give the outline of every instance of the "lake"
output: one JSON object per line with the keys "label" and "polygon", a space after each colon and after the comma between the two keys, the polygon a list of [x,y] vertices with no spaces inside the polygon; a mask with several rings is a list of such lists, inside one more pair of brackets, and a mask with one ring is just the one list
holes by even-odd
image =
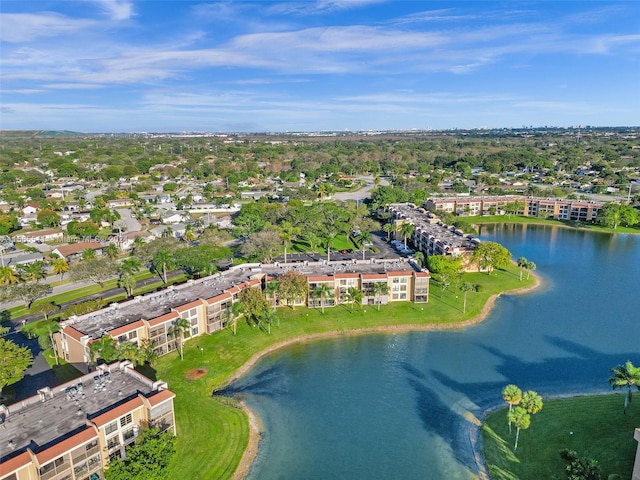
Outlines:
{"label": "lake", "polygon": [[640,365],[640,236],[600,234],[547,226],[519,225],[482,226],[481,238],[499,242],[510,250],[514,258],[524,257],[534,262],[546,288],[524,296],[501,296],[491,314],[483,323],[462,331],[422,332],[341,338],[294,346],[264,358],[252,372],[235,383],[231,389],[247,394],[247,403],[259,414],[265,427],[259,452],[248,478],[255,480],[286,479],[468,479],[477,469],[471,452],[468,425],[488,408],[502,402],[501,391],[506,384],[515,383],[524,390],[533,389],[544,395],[578,392],[585,393],[608,391],[609,369],[628,360]]}

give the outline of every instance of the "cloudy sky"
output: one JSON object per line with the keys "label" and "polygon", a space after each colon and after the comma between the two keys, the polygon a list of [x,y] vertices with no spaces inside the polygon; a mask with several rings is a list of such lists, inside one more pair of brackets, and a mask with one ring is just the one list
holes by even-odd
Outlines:
{"label": "cloudy sky", "polygon": [[309,1],[226,1],[222,2],[117,0],[2,0],[0,19],[0,129],[64,129],[84,132],[279,131],[353,130],[595,125],[599,126],[640,125],[640,1],[588,1],[446,1],[325,0]]}

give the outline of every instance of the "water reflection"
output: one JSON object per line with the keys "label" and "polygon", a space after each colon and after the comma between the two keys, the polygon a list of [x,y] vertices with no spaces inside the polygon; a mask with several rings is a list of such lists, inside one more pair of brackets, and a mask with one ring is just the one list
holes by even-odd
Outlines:
{"label": "water reflection", "polygon": [[639,310],[640,237],[592,234],[548,226],[511,226],[482,226],[483,239],[502,242],[516,257],[523,256],[537,263],[539,272],[549,278],[552,288],[532,295],[501,297],[487,321],[462,332],[422,332],[337,339],[299,346],[268,357],[250,374],[231,387],[246,395],[264,421],[266,430],[259,456],[250,474],[250,479],[311,478],[368,479],[372,478],[439,479],[468,478],[475,468],[466,427],[487,408],[501,401],[501,388],[509,382],[547,393],[608,391],[609,368],[629,359],[640,365],[637,341],[640,336]]}

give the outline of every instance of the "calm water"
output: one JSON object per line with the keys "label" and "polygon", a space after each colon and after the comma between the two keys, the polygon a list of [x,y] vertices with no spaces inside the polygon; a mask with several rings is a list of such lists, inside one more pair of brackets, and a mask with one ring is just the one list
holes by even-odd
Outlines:
{"label": "calm water", "polygon": [[522,296],[502,296],[488,320],[463,332],[428,332],[335,339],[293,347],[264,359],[251,374],[234,384],[233,390],[248,394],[248,403],[260,414],[265,426],[264,437],[249,479],[467,479],[476,470],[468,449],[469,441],[464,428],[469,418],[501,400],[501,388],[509,382],[545,394],[569,392],[594,392],[608,389],[609,368],[629,359],[640,365],[640,237],[597,234],[539,226],[492,226],[481,231],[484,239],[498,241],[507,247],[515,258],[523,256],[534,262],[547,287],[544,291]]}

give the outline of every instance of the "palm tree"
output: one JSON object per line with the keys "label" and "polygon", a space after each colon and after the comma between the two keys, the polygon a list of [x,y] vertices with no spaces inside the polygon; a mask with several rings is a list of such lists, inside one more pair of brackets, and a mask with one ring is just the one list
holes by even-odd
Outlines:
{"label": "palm tree", "polygon": [[503,398],[509,406],[508,417],[509,430],[511,433],[511,424],[512,420],[511,417],[512,407],[519,404],[522,399],[522,392],[520,388],[513,384],[509,384],[503,388],[502,393]]}
{"label": "palm tree", "polygon": [[306,232],[305,237],[309,245],[312,253],[315,253],[318,245],[321,241],[321,239],[316,234],[311,231],[307,233]]}
{"label": "palm tree", "polygon": [[530,416],[524,408],[518,406],[509,413],[509,421],[513,423],[517,428],[515,441],[514,450],[515,452],[517,449],[518,443],[520,430],[529,428],[530,424]]}
{"label": "palm tree", "polygon": [[607,380],[613,389],[622,388],[626,387],[627,391],[625,395],[624,408],[624,414],[626,414],[628,407],[632,400],[632,387],[635,386],[640,390],[640,367],[635,367],[630,360],[623,365],[619,365],[611,369],[612,376]]}
{"label": "palm tree", "polygon": [[265,308],[259,318],[258,327],[260,327],[264,322],[267,326],[267,333],[270,334],[271,326],[272,323],[277,320],[279,325],[279,318],[273,310],[269,308]]}
{"label": "palm tree", "polygon": [[475,287],[473,284],[466,282],[462,282],[460,285],[459,289],[463,292],[463,314],[466,314],[467,293],[475,289]]}
{"label": "palm tree", "polygon": [[57,257],[50,261],[51,266],[55,275],[61,275],[61,280],[63,279],[64,273],[68,272],[69,266],[65,258]]}
{"label": "palm tree", "polygon": [[280,284],[278,280],[270,280],[266,285],[264,291],[267,296],[272,300],[272,305],[275,311],[276,305],[276,295],[279,290]]}
{"label": "palm tree", "polygon": [[522,281],[523,273],[523,269],[527,268],[527,264],[529,263],[525,257],[519,257],[517,261],[517,266],[519,267],[520,271],[520,281]]}
{"label": "palm tree", "polygon": [[294,227],[289,221],[284,221],[281,225],[279,230],[279,235],[283,242],[284,250],[284,263],[287,263],[287,248],[302,230],[298,227]]}
{"label": "palm tree", "polygon": [[144,239],[140,236],[136,236],[133,241],[132,244],[132,248],[131,255],[135,254],[139,247],[140,247],[145,244],[145,243]]}
{"label": "palm tree", "polygon": [[87,249],[83,251],[81,257],[83,261],[95,259],[96,257],[96,251],[92,249]]}
{"label": "palm tree", "polygon": [[365,260],[365,257],[366,245],[371,243],[372,239],[372,235],[371,232],[367,231],[363,231],[360,233],[360,237],[362,252],[362,259]]}
{"label": "palm tree", "polygon": [[333,291],[329,285],[325,283],[322,283],[313,289],[312,296],[317,299],[320,299],[322,314],[326,313],[324,309],[325,305],[324,299],[329,297],[333,295]]}
{"label": "palm tree", "polygon": [[130,257],[123,260],[120,264],[119,270],[124,273],[133,274],[139,271],[141,267],[140,261],[136,258]]}
{"label": "palm tree", "polygon": [[185,230],[182,236],[182,239],[186,242],[191,242],[195,240],[196,236],[195,229],[194,231],[194,226],[191,224],[187,224],[185,228]]}
{"label": "palm tree", "polygon": [[407,238],[411,236],[415,230],[415,226],[413,224],[409,223],[403,223],[401,226],[400,232],[404,239],[404,245],[405,251],[407,248]]}
{"label": "palm tree", "polygon": [[183,360],[183,346],[184,338],[185,334],[189,334],[191,326],[189,321],[183,318],[179,318],[174,321],[167,334],[175,337],[179,339],[179,351],[181,360]]}
{"label": "palm tree", "polygon": [[360,306],[362,302],[363,295],[361,290],[355,287],[350,287],[347,292],[349,300],[350,300],[351,304],[351,310],[353,313],[353,305],[357,302]]}
{"label": "palm tree", "polygon": [[419,251],[415,253],[414,258],[419,267],[422,268],[424,265],[425,260],[425,256],[423,252]]}
{"label": "palm tree", "polygon": [[116,259],[118,255],[118,249],[116,245],[112,243],[111,243],[105,247],[104,250],[105,255],[112,260]]}
{"label": "palm tree", "polygon": [[134,274],[124,271],[122,271],[118,280],[118,286],[124,289],[126,293],[128,298],[133,297],[133,291],[135,288],[137,283]]}
{"label": "palm tree", "polygon": [[523,394],[522,399],[520,405],[531,415],[535,414],[541,411],[543,407],[543,401],[541,396],[537,392],[530,390]]}
{"label": "palm tree", "polygon": [[20,276],[12,267],[8,266],[3,266],[5,267],[0,267],[0,285],[8,285],[15,284],[20,282]]}
{"label": "palm tree", "polygon": [[376,302],[378,306],[378,312],[380,309],[381,301],[382,301],[381,297],[388,294],[389,287],[386,282],[373,282],[373,292],[376,299]]}
{"label": "palm tree", "polygon": [[164,284],[168,283],[167,282],[167,272],[173,264],[173,255],[167,250],[161,250],[153,257],[152,262],[153,268],[156,272],[156,273],[160,274]]}
{"label": "palm tree", "polygon": [[43,261],[36,261],[22,267],[22,276],[25,281],[34,281],[35,284],[41,279],[46,277],[46,274],[44,270],[45,265]]}
{"label": "palm tree", "polygon": [[527,279],[531,278],[530,277],[530,272],[536,270],[536,264],[533,262],[532,261],[528,261],[526,266],[527,272]]}
{"label": "palm tree", "polygon": [[244,306],[241,302],[237,301],[232,304],[230,308],[227,309],[226,313],[228,317],[228,322],[231,321],[233,326],[233,334],[236,335],[237,331],[237,320],[239,316],[243,313]]}
{"label": "palm tree", "polygon": [[390,236],[393,231],[394,233],[396,229],[394,224],[390,223],[386,223],[383,227],[383,231],[386,232],[387,236],[387,241],[391,240],[390,239]]}

